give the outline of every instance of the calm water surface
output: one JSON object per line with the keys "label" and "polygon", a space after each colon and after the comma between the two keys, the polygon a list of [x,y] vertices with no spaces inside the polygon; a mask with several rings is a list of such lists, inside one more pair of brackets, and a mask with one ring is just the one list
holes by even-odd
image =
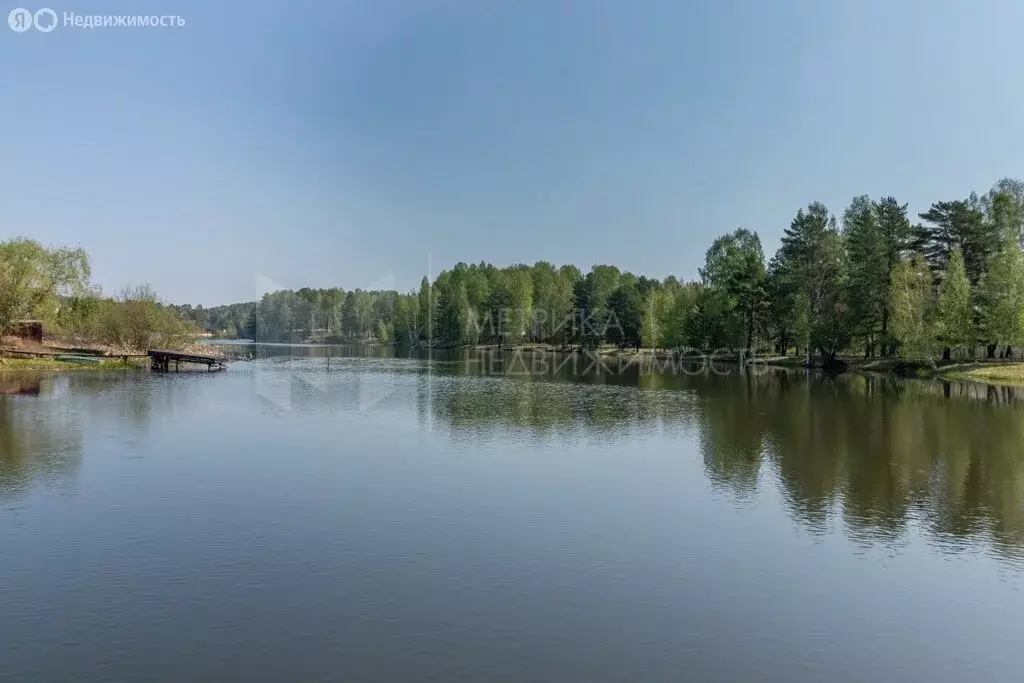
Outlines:
{"label": "calm water surface", "polygon": [[1021,681],[1024,632],[1024,406],[1011,391],[847,376],[836,379],[780,372],[685,375],[568,366],[515,371],[513,362],[427,360],[314,348],[254,347],[257,359],[220,374],[76,373],[48,377],[0,376],[0,577],[0,679],[19,681],[623,681]]}

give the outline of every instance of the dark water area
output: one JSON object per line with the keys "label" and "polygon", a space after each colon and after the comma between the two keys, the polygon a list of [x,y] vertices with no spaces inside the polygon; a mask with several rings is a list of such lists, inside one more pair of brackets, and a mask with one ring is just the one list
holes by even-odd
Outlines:
{"label": "dark water area", "polygon": [[489,352],[410,355],[385,348],[233,345],[232,352],[254,358],[220,373],[90,372],[0,376],[0,582],[0,679],[16,681],[836,681],[1020,681],[1019,645],[1024,638],[1024,405],[1012,389],[848,375],[835,377],[763,368],[671,368]]}

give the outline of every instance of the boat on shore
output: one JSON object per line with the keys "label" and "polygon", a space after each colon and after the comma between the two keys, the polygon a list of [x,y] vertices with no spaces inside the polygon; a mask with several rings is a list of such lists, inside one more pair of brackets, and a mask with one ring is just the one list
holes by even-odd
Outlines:
{"label": "boat on shore", "polygon": [[83,365],[100,365],[104,358],[97,356],[71,355],[57,355],[54,360],[69,363]]}

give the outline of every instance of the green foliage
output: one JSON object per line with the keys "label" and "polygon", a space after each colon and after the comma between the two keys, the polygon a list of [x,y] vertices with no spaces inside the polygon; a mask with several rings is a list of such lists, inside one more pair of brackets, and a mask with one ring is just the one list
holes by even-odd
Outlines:
{"label": "green foliage", "polygon": [[792,320],[793,338],[798,348],[802,348],[808,359],[811,357],[811,321],[810,302],[806,292],[801,291],[796,294],[793,299]]}
{"label": "green foliage", "polygon": [[608,325],[612,320],[612,315],[608,300],[618,287],[621,274],[617,267],[604,265],[595,265],[588,274],[577,282],[574,289],[574,305],[580,319],[578,339],[584,346],[597,346],[605,339]]}
{"label": "green foliage", "polygon": [[913,359],[924,358],[931,359],[935,339],[932,276],[928,265],[918,254],[913,257],[900,262],[893,271],[890,290],[890,306],[892,318],[892,332],[899,345],[900,353],[903,358]]}
{"label": "green foliage", "polygon": [[418,297],[418,310],[419,318],[417,326],[421,336],[429,340],[433,338],[434,328],[434,322],[436,319],[436,308],[431,284],[427,278],[423,277],[421,281]]}
{"label": "green foliage", "polygon": [[1013,178],[1003,178],[995,184],[982,200],[986,219],[1002,239],[1015,239],[1024,246],[1024,181]]}
{"label": "green foliage", "polygon": [[607,331],[608,341],[619,346],[641,348],[643,308],[644,302],[638,289],[636,280],[632,278],[619,286],[609,298],[608,305],[611,315],[612,322]]}
{"label": "green foliage", "polygon": [[940,287],[936,323],[936,334],[947,346],[955,348],[972,348],[976,342],[976,336],[972,303],[970,282],[967,276],[963,257],[959,248],[954,248],[951,254],[946,274]]}
{"label": "green foliage", "polygon": [[650,348],[664,348],[666,339],[662,323],[665,315],[664,308],[671,303],[671,294],[666,290],[659,288],[650,291],[643,303],[640,336],[641,345]]}
{"label": "green foliage", "polygon": [[91,337],[103,343],[122,348],[140,351],[150,348],[175,348],[194,338],[196,331],[194,327],[180,318],[173,309],[162,304],[151,287],[146,284],[131,288],[127,288],[115,299],[103,299],[99,301],[92,330]]}
{"label": "green foliage", "polygon": [[18,321],[29,318],[40,319],[49,324],[56,323],[59,310],[59,298],[79,295],[87,289],[90,276],[89,258],[83,250],[48,248],[35,241],[24,238],[16,238],[0,243],[0,335],[9,332]]}
{"label": "green foliage", "polygon": [[706,253],[705,266],[700,272],[703,284],[713,293],[715,315],[720,319],[717,325],[721,342],[731,347],[743,346],[748,349],[753,347],[756,319],[764,304],[766,271],[762,246],[757,233],[740,228],[731,233],[717,238]]}
{"label": "green foliage", "polygon": [[1013,235],[1007,235],[999,252],[992,258],[988,272],[982,284],[980,297],[982,302],[982,327],[987,337],[992,343],[1000,345],[1015,345],[1024,343],[1024,259],[1019,242]]}
{"label": "green foliage", "polygon": [[[1014,299],[997,302],[994,292],[982,298],[978,289],[1005,234],[1024,239],[1024,182],[1004,178],[984,196],[935,204],[921,215],[923,225],[911,227],[906,206],[892,197],[855,197],[842,215],[842,232],[826,207],[816,202],[797,212],[767,267],[758,233],[741,228],[717,238],[707,251],[698,282],[681,283],[674,275],[662,281],[625,272],[612,265],[595,265],[584,275],[575,266],[539,261],[531,266],[459,263],[411,293],[326,290],[303,290],[268,294],[261,303],[186,312],[190,320],[206,320],[207,329],[225,329],[227,323],[240,333],[272,341],[300,341],[324,336],[354,340],[378,338],[385,322],[389,338],[403,344],[432,343],[450,346],[463,344],[541,342],[595,346],[606,343],[677,349],[763,349],[767,343],[783,354],[794,347],[830,363],[856,341],[867,355],[893,352],[898,340],[904,351],[943,344],[969,348],[990,299],[990,327],[1004,331]],[[927,298],[930,308],[918,322],[930,324],[931,339],[906,338],[906,309],[901,310],[903,329],[892,329],[893,273],[915,252],[928,263],[936,289],[910,293]],[[987,289],[1008,286],[999,265]]]}
{"label": "green foliage", "polygon": [[62,334],[82,343],[96,342],[140,351],[155,345],[176,347],[194,337],[195,328],[183,320],[178,310],[161,304],[151,287],[145,285],[125,290],[115,299],[103,298],[98,291],[89,289],[90,270],[88,256],[80,249],[61,249],[47,248],[32,240],[20,238],[0,243],[0,332],[9,330],[14,323],[25,318],[38,318],[47,323],[52,333]]}
{"label": "green foliage", "polygon": [[939,276],[946,270],[952,251],[959,248],[963,256],[967,274],[972,286],[976,286],[987,267],[988,258],[998,249],[1000,237],[992,224],[986,222],[975,198],[964,200],[935,202],[927,212],[919,214],[926,224],[917,226],[913,247],[915,251],[923,255],[933,273]]}
{"label": "green foliage", "polygon": [[476,327],[475,313],[470,305],[466,286],[458,276],[458,270],[453,273],[444,273],[439,277],[434,289],[438,298],[436,332],[440,338],[450,340],[454,343],[463,343],[469,340],[475,332]]}
{"label": "green foliage", "polygon": [[411,295],[400,295],[397,301],[394,326],[395,341],[400,344],[414,344],[419,338],[419,330],[418,323],[420,319],[419,310],[419,296]]}
{"label": "green foliage", "polygon": [[705,350],[716,350],[734,347],[739,337],[739,330],[736,317],[729,315],[730,303],[727,295],[724,291],[700,285],[694,289],[692,302],[685,316],[684,333],[685,346]]}
{"label": "green foliage", "polygon": [[838,353],[846,347],[850,340],[851,318],[846,299],[846,259],[842,241],[836,226],[836,220],[821,203],[814,202],[805,210],[800,210],[783,236],[778,263],[774,264],[777,276],[781,281],[775,286],[782,290],[790,304],[789,310],[776,309],[777,314],[795,317],[797,313],[797,303],[806,308],[806,344],[813,346],[825,364],[833,361]]}
{"label": "green foliage", "polygon": [[835,217],[817,201],[798,211],[767,265],[758,233],[740,228],[717,238],[707,250],[699,281],[683,282],[672,275],[662,281],[598,263],[585,274],[573,265],[558,266],[547,261],[499,267],[488,263],[459,263],[410,292],[302,288],[268,293],[258,301],[209,308],[165,305],[145,286],[108,300],[89,288],[89,260],[82,250],[50,249],[23,238],[0,242],[0,333],[24,318],[42,318],[50,328],[73,338],[139,348],[182,342],[201,328],[221,336],[243,336],[262,341],[378,341],[384,343],[458,345],[536,342],[594,347],[606,343],[674,349],[760,349],[770,345],[783,355],[795,346],[828,364],[856,341],[869,356],[880,346],[885,354],[898,342],[903,354],[927,355],[939,345],[971,349],[979,336],[993,344],[1024,344],[1024,181],[1003,178],[984,196],[936,203],[920,215],[923,224],[911,228],[906,206],[891,198],[855,197],[843,213],[841,233]]}
{"label": "green foliage", "polygon": [[777,353],[784,354],[795,341],[794,335],[793,318],[796,305],[796,284],[791,272],[791,263],[779,250],[770,260],[765,281],[765,290],[768,303],[762,323],[763,336],[774,340],[774,346]]}
{"label": "green foliage", "polygon": [[525,340],[533,327],[534,314],[533,303],[533,285],[528,266],[516,266],[506,271],[506,277],[502,279],[506,288],[508,307],[508,313],[505,340],[511,343],[518,343]]}
{"label": "green foliage", "polygon": [[66,298],[60,308],[57,318],[57,327],[64,334],[75,340],[82,339],[95,333],[95,324],[101,303],[101,298],[98,292],[87,292]]}
{"label": "green foliage", "polygon": [[863,341],[868,355],[873,355],[877,342],[884,343],[888,333],[890,276],[894,267],[903,257],[909,247],[912,231],[906,216],[907,204],[900,205],[892,196],[873,203],[866,195],[853,198],[843,217],[843,236],[848,274],[846,295],[849,306],[850,322],[853,336]]}

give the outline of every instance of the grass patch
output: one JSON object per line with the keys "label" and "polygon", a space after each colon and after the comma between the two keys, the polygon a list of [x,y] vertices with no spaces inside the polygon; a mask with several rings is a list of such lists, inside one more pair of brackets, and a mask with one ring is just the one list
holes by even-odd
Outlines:
{"label": "grass patch", "polygon": [[750,362],[760,363],[767,366],[778,367],[801,368],[805,367],[807,358],[802,355],[788,355],[786,356],[762,356],[751,358]]}
{"label": "grass patch", "polygon": [[144,363],[130,359],[127,366],[122,359],[103,359],[99,365],[91,365],[71,363],[48,358],[0,358],[0,371],[4,372],[15,371],[64,371],[87,370],[103,370],[133,368],[143,367]]}
{"label": "grass patch", "polygon": [[941,375],[947,379],[973,381],[994,384],[1024,386],[1024,362],[1003,362],[1001,363],[983,363],[961,364],[946,366],[941,369]]}

